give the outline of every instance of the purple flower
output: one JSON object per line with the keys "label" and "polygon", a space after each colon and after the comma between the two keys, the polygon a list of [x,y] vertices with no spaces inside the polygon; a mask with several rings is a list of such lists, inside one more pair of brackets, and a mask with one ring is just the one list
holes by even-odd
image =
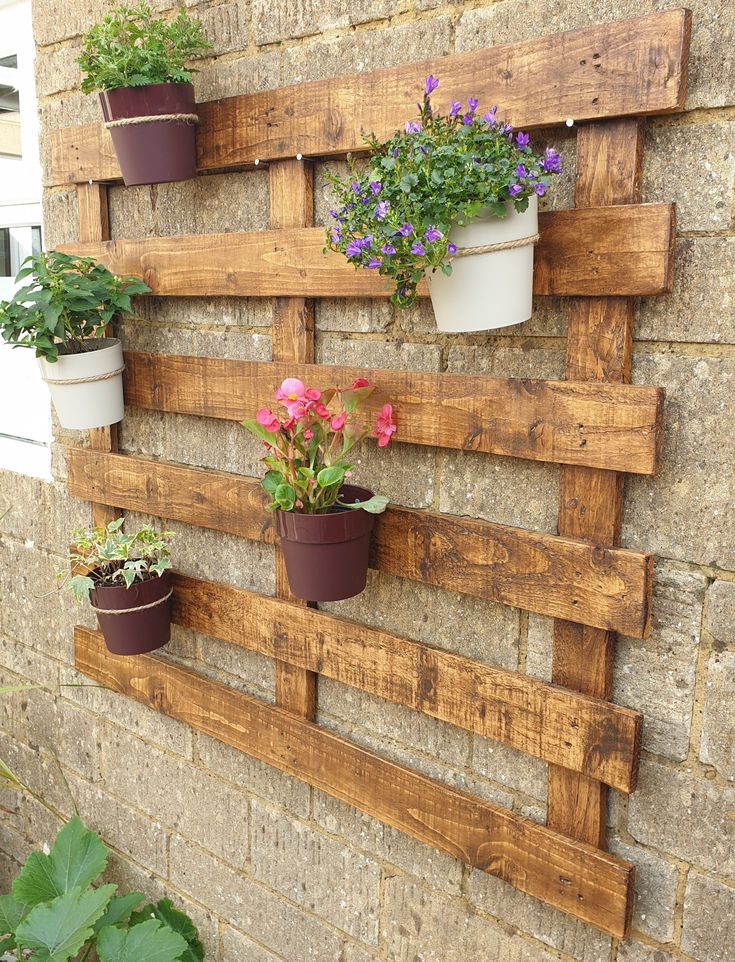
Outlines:
{"label": "purple flower", "polygon": [[496,124],[496,120],[497,106],[495,106],[483,116],[483,119],[488,125],[493,126]]}
{"label": "purple flower", "polygon": [[338,219],[339,215],[335,209],[330,209],[328,212],[329,216],[333,218],[334,219]]}
{"label": "purple flower", "polygon": [[375,212],[375,220],[382,221],[386,217],[390,204],[386,201],[380,201],[377,206]]}
{"label": "purple flower", "polygon": [[425,92],[427,96],[437,89],[439,85],[439,81],[433,75],[429,75],[426,79],[425,84]]}
{"label": "purple flower", "polygon": [[425,250],[421,242],[418,241],[412,245],[411,249],[411,253],[417,256],[425,256]]}
{"label": "purple flower", "polygon": [[462,118],[462,123],[467,126],[472,125],[473,121],[473,114],[465,114]]}
{"label": "purple flower", "polygon": [[460,113],[461,109],[461,102],[450,101],[450,116],[455,117]]}
{"label": "purple flower", "polygon": [[358,182],[356,181],[355,181],[351,183],[351,188],[354,193],[359,196],[361,192],[360,186]]}
{"label": "purple flower", "polygon": [[529,135],[523,132],[518,132],[516,136],[516,143],[518,147],[522,149],[528,146],[530,139]]}
{"label": "purple flower", "polygon": [[420,144],[419,148],[420,154],[421,152],[424,156],[428,156],[428,151],[426,147]]}
{"label": "purple flower", "polygon": [[346,256],[350,259],[358,257],[361,255],[362,247],[360,240],[351,240],[348,244],[346,250]]}
{"label": "purple flower", "polygon": [[395,159],[399,156],[399,150],[397,146],[393,148],[392,154]]}
{"label": "purple flower", "polygon": [[524,164],[520,163],[515,169],[514,173],[516,177],[521,178],[528,178],[528,172]]}
{"label": "purple flower", "polygon": [[365,195],[360,198],[360,202],[363,206],[367,206],[370,201],[370,195]]}
{"label": "purple flower", "polygon": [[452,255],[456,254],[457,250],[457,246],[453,243],[449,242],[447,246],[447,254]]}
{"label": "purple flower", "polygon": [[381,253],[387,255],[391,255],[396,253],[396,249],[391,243],[387,243],[381,247]]}
{"label": "purple flower", "polygon": [[405,123],[405,133],[410,134],[417,133],[421,131],[421,124],[417,121],[410,121]]}
{"label": "purple flower", "polygon": [[477,109],[479,102],[478,98],[470,97],[468,100],[468,107],[469,111],[473,112]]}
{"label": "purple flower", "polygon": [[333,243],[338,244],[342,239],[342,231],[336,227],[331,229],[331,239]]}
{"label": "purple flower", "polygon": [[547,190],[547,186],[541,182],[537,182],[533,188],[535,193],[539,196],[544,196]]}
{"label": "purple flower", "polygon": [[382,263],[380,259],[373,257],[368,261],[367,267],[370,269],[375,269],[380,268]]}
{"label": "purple flower", "polygon": [[370,249],[373,239],[373,235],[369,234],[358,241],[358,243],[362,249]]}
{"label": "purple flower", "polygon": [[404,223],[401,227],[398,232],[402,237],[408,237],[412,234],[414,230],[413,226],[409,223]]}
{"label": "purple flower", "polygon": [[515,184],[509,187],[509,194],[511,197],[515,197],[522,192],[522,186],[518,184]]}
{"label": "purple flower", "polygon": [[346,209],[349,211],[354,209],[356,205],[355,204],[354,202],[349,202],[351,203],[347,204]]}
{"label": "purple flower", "polygon": [[541,166],[544,171],[552,173],[561,173],[562,171],[561,156],[552,148],[547,148],[545,157],[541,162]]}
{"label": "purple flower", "polygon": [[433,242],[442,238],[443,236],[442,232],[435,227],[431,225],[426,231],[424,235],[424,239],[428,242]]}
{"label": "purple flower", "polygon": [[369,185],[371,191],[373,195],[378,195],[382,188],[381,182],[376,181],[372,181]]}

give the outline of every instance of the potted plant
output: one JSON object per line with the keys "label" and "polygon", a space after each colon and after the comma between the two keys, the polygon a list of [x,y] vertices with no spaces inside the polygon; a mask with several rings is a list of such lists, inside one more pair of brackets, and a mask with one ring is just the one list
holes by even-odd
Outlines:
{"label": "potted plant", "polygon": [[391,404],[382,405],[371,428],[358,410],[374,390],[365,379],[358,379],[347,389],[333,388],[323,392],[306,386],[297,378],[286,378],[275,393],[275,398],[285,410],[278,415],[269,408],[259,409],[254,420],[243,421],[244,426],[267,446],[263,461],[268,469],[261,483],[270,499],[266,509],[275,513],[291,591],[297,597],[311,601],[332,601],[345,599],[360,593],[366,585],[370,537],[375,515],[385,510],[388,499],[351,483],[352,471],[348,457],[355,445],[372,433],[381,449],[387,445],[396,429]]}
{"label": "potted plant", "polygon": [[139,892],[117,895],[115,884],[99,884],[99,878],[106,869],[109,851],[97,834],[87,829],[79,817],[74,816],[58,833],[50,850],[32,852],[12,885],[12,894],[0,896],[0,956],[10,962],[31,959],[67,962],[72,959],[93,959],[103,962],[203,962],[204,950],[196,928],[188,915],[176,909],[168,898],[141,907],[145,895]]}
{"label": "potted plant", "polygon": [[84,93],[99,92],[105,126],[109,129],[126,186],[186,180],[196,176],[195,125],[198,119],[192,83],[192,69],[185,67],[186,60],[211,47],[204,35],[201,22],[182,11],[168,23],[156,18],[149,4],[141,3],[136,6],[118,6],[83,37],[82,53],[78,60],[83,76],[81,88]]}
{"label": "potted plant", "polygon": [[526,321],[532,313],[533,246],[538,239],[537,199],[546,193],[552,177],[562,170],[559,155],[550,148],[540,156],[531,149],[528,135],[497,119],[497,107],[480,116],[478,100],[471,97],[466,107],[454,100],[446,117],[435,111],[429,99],[440,83],[432,75],[426,79],[419,117],[383,144],[370,137],[371,157],[365,171],[359,171],[351,157],[349,178],[330,177],[337,196],[325,249],[340,252],[357,268],[371,269],[391,278],[395,285],[392,302],[403,309],[415,303],[418,282],[426,275],[439,330],[452,332],[488,330]]}
{"label": "potted plant", "polygon": [[72,573],[62,572],[59,577],[69,585],[78,601],[87,600],[95,612],[108,649],[116,655],[134,655],[157,650],[169,641],[170,633],[172,585],[169,545],[172,532],[159,532],[148,526],[143,526],[134,534],[125,534],[122,530],[124,519],[120,518],[103,527],[96,527],[90,531],[76,530],[69,558]]}
{"label": "potted plant", "polygon": [[131,311],[131,296],[151,291],[145,283],[134,278],[116,276],[94,260],[53,251],[33,255],[25,260],[15,281],[32,278],[27,285],[18,289],[10,300],[0,302],[0,332],[5,342],[16,346],[34,348],[62,427],[74,429],[94,428],[116,423],[122,419],[124,412],[122,383],[123,359],[121,342],[105,335],[112,317]]}

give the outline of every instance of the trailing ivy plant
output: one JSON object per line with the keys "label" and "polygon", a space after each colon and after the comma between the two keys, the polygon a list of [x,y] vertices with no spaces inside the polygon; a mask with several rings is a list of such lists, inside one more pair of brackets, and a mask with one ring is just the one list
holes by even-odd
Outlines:
{"label": "trailing ivy plant", "polygon": [[119,6],[88,31],[83,40],[82,55],[77,59],[83,75],[81,88],[84,93],[172,82],[191,83],[193,70],[184,66],[187,60],[212,46],[204,35],[201,21],[182,11],[173,19],[167,22],[156,18],[149,4],[141,3],[136,6]]}
{"label": "trailing ivy plant", "polygon": [[77,529],[73,534],[73,545],[68,558],[70,566],[83,566],[88,569],[88,573],[69,576],[68,572],[62,572],[59,577],[69,585],[78,601],[89,600],[91,590],[96,587],[122,585],[129,589],[135,582],[141,582],[160,576],[171,567],[169,543],[174,534],[168,531],[159,532],[149,525],[141,527],[135,534],[127,534],[122,531],[124,517],[111,522],[105,527],[96,527],[91,530]]}
{"label": "trailing ivy plant", "polygon": [[17,283],[30,278],[26,285],[17,290],[9,301],[0,301],[0,333],[4,341],[14,346],[34,348],[37,357],[43,357],[49,362],[57,362],[61,347],[64,353],[79,353],[90,348],[89,339],[105,336],[107,327],[114,316],[131,312],[131,296],[151,292],[147,284],[135,278],[117,276],[93,259],[53,251],[34,254],[25,260],[16,278]]}
{"label": "trailing ivy plant", "polygon": [[12,894],[0,897],[0,953],[4,958],[37,960],[41,962],[68,962],[71,958],[86,962],[94,949],[98,962],[202,962],[204,953],[196,928],[188,916],[174,908],[167,898],[140,908],[145,896],[139,892],[116,896],[117,885],[109,884],[93,887],[107,867],[108,850],[97,834],[87,829],[78,817],[73,817],[59,832],[48,854],[41,851],[32,852],[12,886]]}

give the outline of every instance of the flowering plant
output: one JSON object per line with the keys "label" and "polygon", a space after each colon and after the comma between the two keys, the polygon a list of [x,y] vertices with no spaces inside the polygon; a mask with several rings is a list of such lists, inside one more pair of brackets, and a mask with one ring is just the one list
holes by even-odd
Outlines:
{"label": "flowering plant", "polygon": [[335,508],[361,508],[371,513],[382,513],[389,500],[379,494],[362,503],[347,504],[340,501],[340,488],[353,476],[347,454],[368,435],[377,438],[378,447],[385,448],[396,430],[391,404],[385,404],[377,414],[372,430],[358,414],[359,407],[373,391],[367,380],[361,378],[354,381],[350,388],[333,388],[323,392],[306,386],[298,378],[286,378],[275,393],[275,398],[286,411],[280,415],[268,408],[259,409],[254,420],[243,421],[243,425],[266,445],[267,453],[263,460],[268,470],[261,483],[271,500],[266,510],[295,511],[306,514],[321,514]]}
{"label": "flowering plant", "polygon": [[497,106],[480,117],[478,99],[470,97],[466,107],[452,100],[447,117],[435,112],[429,98],[440,82],[431,75],[425,81],[423,103],[419,105],[419,119],[408,123],[383,145],[371,137],[365,138],[371,149],[370,163],[362,174],[349,156],[350,178],[329,177],[338,199],[330,215],[336,223],[328,228],[326,248],[344,254],[356,268],[367,268],[394,279],[396,288],[391,300],[405,309],[416,301],[416,288],[426,268],[438,268],[448,275],[452,273],[451,258],[458,249],[448,240],[451,228],[468,224],[483,209],[498,217],[505,217],[511,203],[519,213],[527,209],[530,197],[545,195],[553,175],[563,172],[559,154],[550,147],[540,156],[529,146],[529,135],[497,120]]}

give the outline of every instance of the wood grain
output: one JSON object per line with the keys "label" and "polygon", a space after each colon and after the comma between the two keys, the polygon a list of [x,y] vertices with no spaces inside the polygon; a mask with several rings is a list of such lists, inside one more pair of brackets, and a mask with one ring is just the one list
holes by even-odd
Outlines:
{"label": "wood grain", "polygon": [[[313,225],[313,169],[309,164],[293,159],[272,162],[269,169],[269,207],[271,228],[303,228]],[[272,317],[272,360],[281,362],[311,364],[314,360],[314,303],[302,297],[278,297],[273,300]],[[287,661],[277,661],[275,691],[277,704],[309,720],[316,719],[318,678],[316,674],[302,669]],[[303,606],[307,603],[295,598],[290,590],[284,557],[280,545],[276,543],[275,559],[276,567],[276,595]]]}
{"label": "wood grain", "polygon": [[[198,166],[201,171],[248,166],[256,162],[304,156],[318,157],[364,150],[364,130],[385,139],[414,114],[425,76],[433,72],[442,82],[432,101],[445,111],[451,96],[465,103],[470,96],[478,97],[484,110],[497,103],[513,126],[532,128],[562,124],[569,116],[579,121],[627,115],[660,114],[684,109],[691,14],[682,8],[643,17],[398,67],[228,98],[199,105]],[[57,130],[53,134],[50,184],[121,179],[109,136],[101,124]]]}
{"label": "wood grain", "polygon": [[[634,301],[622,297],[573,302],[570,314],[566,374],[569,379],[625,383],[631,377]],[[581,205],[632,202],[640,200],[642,172],[643,126],[639,121],[629,120],[581,128],[578,135],[578,155],[575,202]],[[559,532],[564,535],[589,539],[612,546],[618,542],[622,515],[624,475],[568,465],[562,469],[560,483]],[[612,697],[614,655],[616,640],[615,632],[564,621],[554,622],[552,674],[553,682],[606,700]],[[606,840],[607,794],[604,786],[585,777],[551,765],[549,775],[547,824],[568,835],[603,848]]]}
{"label": "wood grain", "polygon": [[[650,598],[652,587],[652,558],[643,554],[487,522],[394,507],[377,518],[370,565],[383,572],[548,615],[598,627],[619,630],[633,637],[646,637],[650,631]],[[68,488],[71,495],[95,502],[112,499],[123,507],[256,540],[274,541],[271,518],[263,509],[262,492],[257,481],[237,475],[135,457],[105,454],[73,448],[68,449]]]}
{"label": "wood grain", "polygon": [[[325,231],[306,227],[253,232],[142,238],[96,243],[62,245],[61,250],[91,256],[105,264],[114,273],[141,277],[158,296],[239,296],[312,298],[317,297],[390,297],[392,287],[374,271],[357,270],[339,253],[324,254]],[[539,214],[540,241],[535,251],[534,288],[535,295],[654,295],[670,291],[672,282],[673,207],[667,203],[556,211]],[[418,291],[426,297],[427,288],[423,281]]]}
{"label": "wood grain", "polygon": [[[76,191],[77,197],[79,232],[80,242],[107,242],[110,238],[109,202],[107,185],[86,183],[77,185]],[[92,449],[104,452],[118,452],[118,424],[89,430],[89,444]],[[109,505],[96,503],[92,507],[92,521],[95,526],[104,527],[118,518],[120,513],[116,508]]]}
{"label": "wood grain", "polygon": [[624,937],[627,931],[634,873],[633,866],[595,848],[567,838],[518,814],[500,809],[376,755],[279,707],[269,705],[176,665],[149,656],[117,657],[109,655],[99,634],[77,626],[75,633],[76,668],[96,682],[129,696],[298,779],[433,847],[507,882],[516,888],[615,936]]}
{"label": "wood grain", "polygon": [[320,389],[349,384],[357,377],[366,377],[376,389],[365,409],[367,420],[386,400],[394,404],[400,442],[510,456],[554,463],[571,463],[643,474],[655,473],[658,467],[664,391],[657,388],[498,378],[478,376],[381,370],[286,363],[279,364],[126,352],[125,395],[127,404],[147,409],[239,421],[253,417],[256,410],[272,401],[274,391],[284,378],[293,375]]}
{"label": "wood grain", "polygon": [[495,668],[397,635],[316,610],[235,587],[176,574],[172,618],[179,625],[278,660],[309,674],[319,674],[504,744],[541,759],[581,772],[627,793],[635,789],[642,715],[633,711],[549,685],[522,674]]}

